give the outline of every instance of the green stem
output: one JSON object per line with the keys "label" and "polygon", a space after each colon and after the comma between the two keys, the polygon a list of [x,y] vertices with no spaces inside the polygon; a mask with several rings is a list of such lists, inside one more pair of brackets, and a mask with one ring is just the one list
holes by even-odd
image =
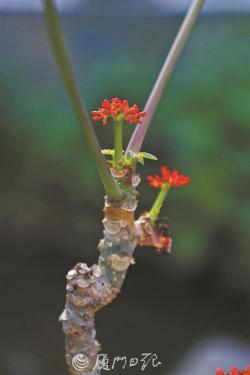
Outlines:
{"label": "green stem", "polygon": [[150,219],[153,221],[157,221],[160,213],[160,211],[163,205],[167,195],[170,189],[170,185],[168,184],[163,184],[153,205],[150,211],[149,212]]}
{"label": "green stem", "polygon": [[82,101],[71,66],[70,61],[65,44],[63,32],[60,23],[56,8],[54,4],[53,0],[43,0],[45,9],[45,17],[47,24],[49,36],[60,71],[74,110],[77,117],[82,127],[85,137],[103,184],[105,191],[110,198],[116,200],[122,200],[123,195],[112,175],[103,156],[97,139],[89,118],[88,113],[83,102]]}
{"label": "green stem", "polygon": [[114,166],[118,168],[123,157],[123,147],[122,134],[123,129],[122,126],[122,120],[118,119],[114,119]]}
{"label": "green stem", "polygon": [[134,131],[130,140],[125,154],[128,154],[128,151],[139,152],[155,111],[159,102],[161,98],[166,85],[177,62],[178,58],[184,47],[188,37],[198,16],[205,1],[206,0],[193,0],[175,39],[162,67],[162,68],[150,94],[145,107],[144,110],[147,114],[142,123],[137,125]]}

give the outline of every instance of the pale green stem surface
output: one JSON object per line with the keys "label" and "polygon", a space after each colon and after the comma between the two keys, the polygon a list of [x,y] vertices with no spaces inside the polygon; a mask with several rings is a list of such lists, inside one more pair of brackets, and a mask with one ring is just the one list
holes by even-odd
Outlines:
{"label": "pale green stem surface", "polygon": [[106,192],[111,199],[118,200],[122,199],[123,195],[113,177],[101,152],[99,144],[92,126],[85,106],[80,97],[80,95],[74,76],[66,48],[63,34],[59,19],[53,0],[43,0],[45,9],[45,17],[47,24],[49,36],[60,71],[74,110],[77,117],[82,127],[88,145],[92,154],[92,156],[95,162]]}
{"label": "pale green stem surface", "polygon": [[163,184],[152,207],[150,211],[149,212],[149,216],[152,221],[157,221],[162,207],[165,201],[167,195],[170,189],[170,185],[168,184]]}
{"label": "pale green stem surface", "polygon": [[187,39],[198,16],[205,1],[206,0],[193,0],[193,1],[182,24],[171,48],[168,54],[161,70],[148,99],[144,111],[148,113],[144,118],[142,123],[137,125],[133,133],[127,148],[126,154],[130,151],[139,152],[140,150],[151,121],[166,85],[176,64],[177,60],[185,45]]}
{"label": "pale green stem surface", "polygon": [[114,166],[118,168],[123,157],[123,142],[122,138],[123,134],[122,135],[123,129],[123,124],[122,126],[123,121],[119,119],[114,119]]}

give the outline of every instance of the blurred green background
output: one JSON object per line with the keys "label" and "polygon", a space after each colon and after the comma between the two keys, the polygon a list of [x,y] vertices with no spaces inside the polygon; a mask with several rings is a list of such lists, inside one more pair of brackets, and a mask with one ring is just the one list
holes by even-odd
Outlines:
{"label": "blurred green background", "polygon": [[[200,19],[183,53],[159,106],[144,145],[144,150],[158,156],[160,162],[148,162],[140,169],[141,177],[156,173],[162,164],[179,169],[192,178],[192,183],[184,188],[171,191],[163,215],[169,217],[171,234],[173,238],[173,251],[171,257],[159,257],[151,249],[137,249],[136,254],[137,264],[130,270],[121,296],[112,304],[99,313],[97,318],[98,338],[103,343],[103,352],[120,355],[125,353],[133,355],[147,351],[157,352],[165,367],[145,371],[150,374],[173,373],[185,354],[198,342],[211,338],[222,337],[247,346],[250,360],[250,325],[249,316],[250,278],[249,223],[250,210],[249,195],[250,50],[249,46],[250,28],[250,16],[209,16]],[[0,368],[5,375],[54,374],[67,374],[63,356],[63,337],[56,319],[64,304],[64,276],[69,268],[79,261],[95,262],[97,255],[96,245],[102,234],[102,219],[103,190],[58,73],[41,15],[0,15],[0,122],[0,155],[1,177],[0,191],[1,249],[1,266],[0,282],[2,294]],[[143,107],[181,21],[180,17],[98,17],[64,16],[63,23],[77,77],[89,111],[96,108],[104,97],[120,96]],[[140,186],[141,201],[138,211],[150,208],[155,192],[143,180]],[[112,128],[94,124],[102,148],[112,147]],[[224,361],[225,365],[236,364],[243,367],[247,364],[245,358],[230,354]],[[213,373],[211,369],[222,365],[219,358],[203,375]],[[126,139],[133,129],[129,124],[126,128]],[[127,374],[139,373],[130,369]]]}

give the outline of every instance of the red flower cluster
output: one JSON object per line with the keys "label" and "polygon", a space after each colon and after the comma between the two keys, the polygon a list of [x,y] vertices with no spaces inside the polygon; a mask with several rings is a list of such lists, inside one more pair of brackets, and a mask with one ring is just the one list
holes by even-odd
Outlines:
{"label": "red flower cluster", "polygon": [[140,112],[138,106],[134,104],[130,108],[128,100],[123,100],[119,98],[113,98],[110,100],[105,99],[102,103],[101,106],[97,111],[91,111],[92,116],[92,120],[95,122],[102,121],[102,125],[106,125],[108,117],[117,117],[122,115],[125,120],[130,124],[141,123],[141,117],[146,116],[146,112]]}
{"label": "red flower cluster", "polygon": [[249,366],[244,370],[238,370],[238,369],[234,367],[228,372],[224,372],[222,369],[218,368],[216,371],[216,375],[250,375],[250,366]]}
{"label": "red flower cluster", "polygon": [[170,186],[179,187],[183,186],[189,183],[191,180],[190,178],[181,174],[178,170],[170,171],[167,167],[163,166],[162,168],[161,166],[161,176],[157,175],[153,176],[147,176],[147,179],[152,187],[160,189],[163,184],[169,184]]}

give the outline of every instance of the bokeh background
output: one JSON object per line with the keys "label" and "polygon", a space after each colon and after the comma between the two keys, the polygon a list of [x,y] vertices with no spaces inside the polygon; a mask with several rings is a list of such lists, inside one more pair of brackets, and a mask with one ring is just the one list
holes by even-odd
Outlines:
{"label": "bokeh background", "polygon": [[[250,313],[249,197],[250,47],[250,18],[248,1],[237,2],[223,1],[221,7],[207,0],[207,8],[195,27],[161,101],[143,149],[158,156],[160,163],[150,162],[139,169],[142,177],[156,172],[161,164],[179,169],[192,178],[192,185],[171,191],[163,215],[168,217],[173,243],[173,255],[160,257],[150,249],[137,249],[136,265],[130,269],[120,298],[97,314],[97,336],[111,359],[116,355],[138,356],[145,352],[157,353],[163,365],[156,369],[148,368],[146,374],[197,375],[213,375],[216,367],[245,366],[250,363]],[[92,264],[97,258],[97,244],[102,235],[103,190],[80,129],[73,114],[51,51],[41,13],[28,1],[0,1],[0,157],[1,175],[0,194],[1,270],[0,371],[6,375],[67,375],[64,362],[63,335],[57,319],[64,305],[65,274],[76,262],[83,261]],[[183,16],[179,12],[187,7],[188,1],[165,2],[132,0],[128,1],[93,0],[74,2],[62,18],[75,72],[89,111],[96,108],[104,97],[121,96],[143,107]],[[112,146],[112,129],[95,123],[95,130],[104,149]],[[144,181],[140,184],[141,202],[138,211],[149,208],[155,194]],[[138,374],[139,370],[115,368],[113,374]],[[133,130],[131,126],[126,126],[126,139]]]}

